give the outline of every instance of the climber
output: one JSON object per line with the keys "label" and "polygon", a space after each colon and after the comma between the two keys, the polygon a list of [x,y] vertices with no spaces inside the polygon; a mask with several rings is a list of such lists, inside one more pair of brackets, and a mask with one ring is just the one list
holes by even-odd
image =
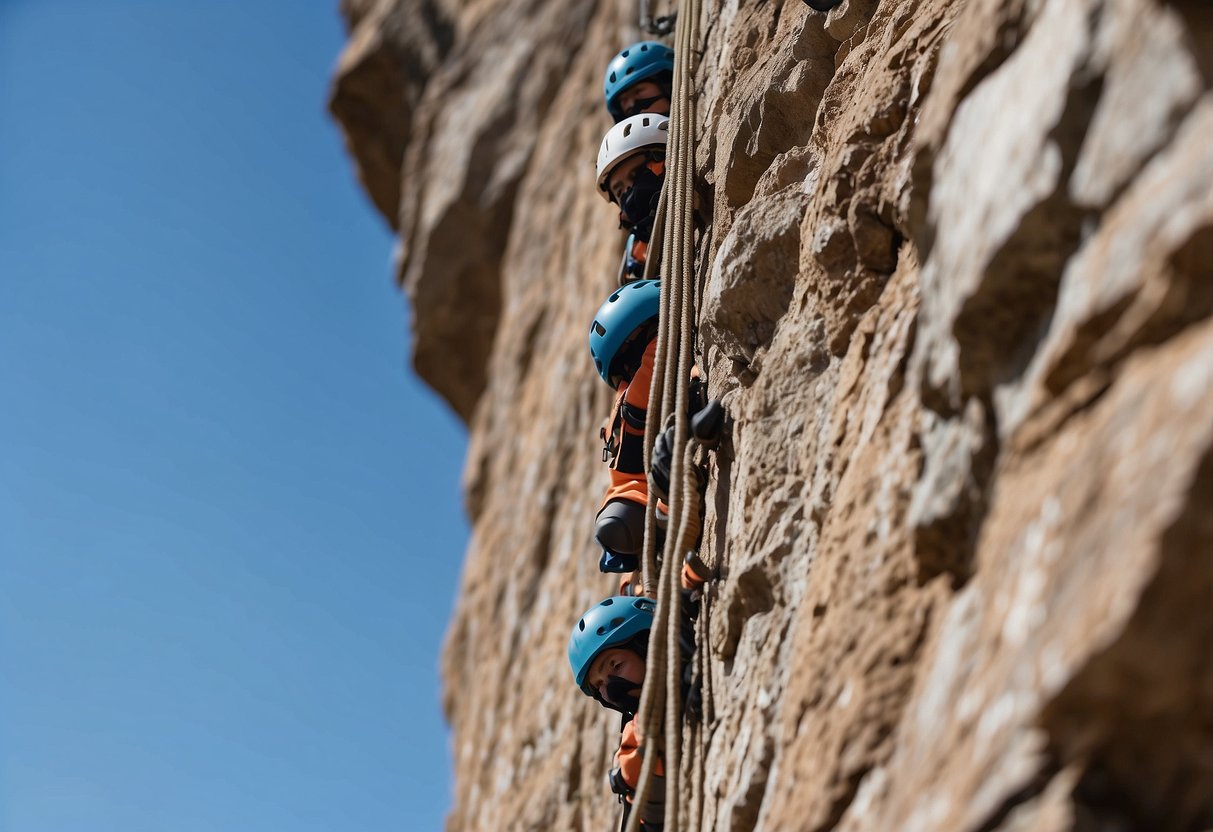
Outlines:
{"label": "climber", "polygon": [[[611,790],[618,795],[624,806],[624,829],[643,762],[641,744],[634,717],[639,708],[642,686],[645,679],[648,641],[656,606],[652,599],[617,596],[604,600],[587,611],[572,629],[568,645],[568,657],[575,683],[584,694],[593,698],[605,707],[621,712],[621,739],[608,780]],[[647,830],[660,829],[664,815],[664,775],[658,764],[647,802],[641,810],[641,827]]]}
{"label": "climber", "polygon": [[595,315],[589,334],[590,353],[600,376],[617,391],[610,419],[599,432],[604,442],[603,460],[609,464],[610,483],[595,521],[595,539],[604,550],[599,566],[603,572],[630,573],[638,569],[644,534],[644,519],[648,493],[643,446],[646,413],[657,345],[656,341],[660,293],[660,281],[650,280],[633,282],[611,293]]}
{"label": "climber", "polygon": [[598,188],[603,198],[618,205],[620,227],[630,231],[623,270],[631,278],[642,275],[665,172],[665,149],[668,136],[669,120],[665,115],[641,114],[624,119],[609,130],[602,140],[596,166]]}
{"label": "climber", "polygon": [[604,94],[607,110],[615,122],[640,113],[669,114],[674,56],[672,49],[656,41],[641,41],[622,50],[609,62],[604,79]]}
{"label": "climber", "polygon": [[[604,599],[587,611],[573,627],[568,644],[568,657],[576,686],[603,706],[622,713],[620,746],[614,757],[614,767],[607,778],[610,786],[624,804],[624,826],[639,779],[643,758],[642,741],[634,717],[639,707],[642,688],[646,676],[648,643],[656,606],[652,599],[622,596]],[[682,699],[691,715],[698,716],[699,699],[691,684],[691,655],[694,649],[693,627],[680,609],[679,635],[683,688]],[[659,761],[646,805],[641,810],[641,829],[660,830],[664,812],[664,776]]]}
{"label": "climber", "polygon": [[630,715],[638,710],[642,685],[644,680],[648,638],[656,603],[653,599],[615,596],[601,601],[586,612],[572,629],[568,646],[569,661],[578,687],[605,707]]}
{"label": "climber", "polygon": [[[651,478],[662,501],[668,492],[673,440],[673,423],[660,432],[653,454],[653,465],[647,477],[644,465],[644,441],[648,400],[656,353],[656,339],[660,300],[660,281],[637,281],[612,292],[601,306],[592,323],[589,338],[590,353],[601,377],[617,391],[611,417],[599,432],[604,442],[603,460],[609,464],[610,483],[595,520],[595,540],[604,550],[598,566],[602,572],[633,573],[638,569],[644,536],[645,512]],[[697,367],[692,369],[690,406],[692,435],[707,447],[714,447],[722,429],[724,412],[719,400],[708,401]],[[684,565],[682,582],[685,589],[698,589],[710,575],[696,558]],[[634,576],[620,584],[620,594],[630,594],[639,588]],[[701,494],[706,484],[706,470],[695,468]],[[657,504],[659,517],[665,514],[664,503]],[[657,547],[663,544],[659,525]]]}

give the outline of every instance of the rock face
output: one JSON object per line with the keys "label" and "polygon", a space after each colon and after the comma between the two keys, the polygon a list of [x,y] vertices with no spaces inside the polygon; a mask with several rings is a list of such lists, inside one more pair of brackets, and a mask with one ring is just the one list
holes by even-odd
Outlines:
{"label": "rock face", "polygon": [[[706,758],[689,828],[708,830],[922,830],[1197,830],[1213,826],[1213,57],[1213,9],[1203,0],[847,0],[827,15],[798,2],[705,3],[695,72],[698,113],[700,364],[731,415],[728,438],[713,460],[703,554],[723,572],[705,599],[710,708],[700,733]],[[520,0],[349,0],[350,43],[339,64],[331,103],[371,198],[400,234],[400,280],[413,303],[416,369],[468,421],[467,506],[475,528],[442,668],[457,771],[448,831],[612,829],[618,809],[604,782],[618,725],[571,686],[563,651],[571,623],[614,585],[598,572],[589,534],[607,476],[598,460],[597,430],[611,393],[594,374],[584,343],[589,318],[613,285],[622,240],[592,184],[595,149],[608,125],[599,91],[605,60],[636,36],[633,4]]]}

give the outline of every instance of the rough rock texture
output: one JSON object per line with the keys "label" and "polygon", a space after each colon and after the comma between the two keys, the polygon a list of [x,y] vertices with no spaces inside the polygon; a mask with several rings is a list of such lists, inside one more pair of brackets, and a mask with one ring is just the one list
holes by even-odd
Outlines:
{"label": "rough rock texture", "polygon": [[[848,0],[826,16],[798,2],[706,3],[696,74],[699,107],[697,181],[705,224],[699,246],[701,364],[731,413],[730,435],[713,462],[703,555],[723,569],[706,600],[711,700],[699,830],[1198,830],[1213,826],[1213,99],[1213,9],[1203,0]],[[595,436],[610,397],[586,357],[585,326],[612,283],[621,241],[592,185],[594,150],[607,125],[598,87],[604,61],[634,34],[634,3],[362,0],[343,4],[352,39],[339,64],[332,103],[371,198],[401,235],[400,279],[413,302],[416,368],[470,423],[466,502],[475,528],[442,667],[457,775],[448,830],[610,829],[617,812],[604,780],[617,725],[570,685],[563,651],[570,623],[613,585],[596,571],[589,530],[605,483]]]}

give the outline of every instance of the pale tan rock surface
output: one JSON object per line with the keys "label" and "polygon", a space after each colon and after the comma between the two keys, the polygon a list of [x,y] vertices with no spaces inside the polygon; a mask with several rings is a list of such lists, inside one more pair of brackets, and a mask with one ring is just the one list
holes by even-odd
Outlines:
{"label": "pale tan rock surface", "polygon": [[[1213,39],[1213,12],[1203,0],[848,0],[826,16],[796,2],[706,3],[697,73],[701,365],[731,413],[730,434],[713,462],[703,554],[724,573],[706,599],[712,706],[704,730],[708,751],[697,830],[983,832],[1019,830],[1198,830],[1213,827]],[[618,820],[605,780],[617,724],[572,687],[563,650],[574,617],[615,585],[598,571],[589,533],[605,482],[596,434],[611,395],[592,370],[584,340],[592,313],[612,286],[622,241],[592,184],[595,149],[609,123],[601,107],[601,72],[610,54],[634,37],[635,4],[506,0],[346,0],[351,40],[338,65],[332,104],[370,197],[400,234],[400,279],[413,304],[416,368],[470,425],[465,484],[474,531],[441,671],[457,771],[448,830],[609,830]]]}

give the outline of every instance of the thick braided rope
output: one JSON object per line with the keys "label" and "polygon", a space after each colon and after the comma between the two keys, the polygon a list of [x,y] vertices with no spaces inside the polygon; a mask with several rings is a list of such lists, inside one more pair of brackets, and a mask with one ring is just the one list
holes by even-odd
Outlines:
{"label": "thick braided rope", "polygon": [[[665,750],[666,796],[665,827],[674,831],[682,829],[682,744],[680,570],[689,523],[694,513],[688,508],[697,504],[697,494],[687,501],[685,487],[682,494],[674,494],[677,483],[684,483],[687,474],[685,450],[688,438],[689,380],[692,363],[693,297],[690,289],[693,269],[693,186],[691,148],[694,128],[694,110],[689,87],[689,71],[680,78],[679,103],[684,105],[676,123],[674,202],[675,243],[667,269],[676,282],[678,291],[673,294],[679,327],[668,335],[672,346],[677,335],[677,349],[671,363],[677,368],[665,380],[666,391],[672,390],[675,431],[670,478],[671,490],[669,532],[663,555],[662,591],[660,600],[670,611],[665,622],[667,649],[664,746]],[[686,36],[692,28],[689,23],[681,25],[676,50],[690,56],[692,45]],[[670,397],[667,391],[665,406],[669,407]]]}
{"label": "thick braided rope", "polygon": [[[674,281],[665,279],[662,285],[656,356],[646,416],[645,455],[645,469],[649,468],[651,452],[657,436],[665,422],[665,391],[670,374],[666,371],[669,360],[672,313],[677,288]],[[658,679],[662,669],[667,666],[668,642],[655,634],[667,632],[671,606],[661,602],[662,594],[656,564],[656,503],[651,495],[647,504],[642,579],[646,595],[658,599],[646,661],[646,681]],[[640,809],[647,798],[659,752],[664,743],[660,731],[668,685],[646,683],[643,687],[640,709],[636,717],[640,736],[646,750],[634,800],[634,810],[627,832],[638,832]],[[663,214],[669,209],[669,189],[663,188],[656,223],[663,223]],[[672,249],[673,223],[665,223],[664,250]],[[649,251],[649,266],[660,252]]]}
{"label": "thick braided rope", "polygon": [[[674,413],[675,437],[670,484],[684,482],[686,465],[683,456],[688,434],[687,415],[694,299],[690,289],[693,270],[693,138],[695,117],[690,84],[695,25],[698,17],[698,0],[684,0],[676,31],[674,80],[671,101],[671,129],[667,148],[666,183],[659,206],[663,246],[658,255],[663,271],[662,305],[655,367],[646,422],[646,457],[670,413]],[[664,691],[658,684],[646,684],[637,720],[646,751],[634,801],[638,810],[645,805],[658,759],[663,762],[666,780],[665,824],[667,829],[680,830],[681,791],[681,670],[679,636],[680,567],[691,517],[686,512],[688,502],[697,506],[698,493],[689,502],[684,493],[670,494],[669,526],[660,575],[656,574],[654,503],[651,497],[647,512],[643,581],[647,591],[655,588],[658,601],[647,662],[646,680],[665,679]],[[629,819],[628,832],[639,832],[640,810]]]}

